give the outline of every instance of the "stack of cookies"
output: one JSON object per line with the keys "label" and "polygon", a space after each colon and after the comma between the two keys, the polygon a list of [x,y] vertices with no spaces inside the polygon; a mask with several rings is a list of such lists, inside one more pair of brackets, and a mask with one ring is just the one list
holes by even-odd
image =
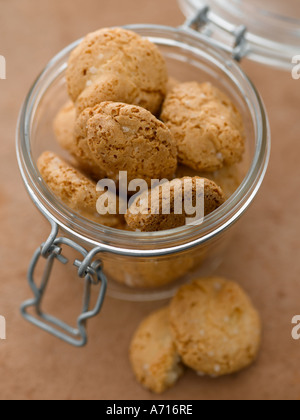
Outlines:
{"label": "stack of cookies", "polygon": [[[158,193],[157,210],[154,215],[145,213],[146,204],[142,196],[134,202],[134,207],[140,205],[144,214],[135,214],[119,192],[120,172],[126,172],[128,184],[138,179],[144,180],[153,195],[153,180],[164,180],[170,183],[171,190],[175,197],[175,188],[184,189],[184,180],[189,178],[193,186],[201,179],[204,186],[205,216],[216,210],[237,188],[241,181],[238,166],[243,157],[245,149],[245,134],[241,115],[228,97],[209,83],[188,82],[181,83],[169,78],[166,62],[157,47],[148,40],[128,30],[118,29],[103,29],[88,35],[70,55],[66,76],[70,101],[59,111],[54,123],[55,135],[60,146],[69,153],[69,161],[64,160],[50,151],[43,153],[38,160],[38,166],[44,180],[55,195],[74,211],[95,222],[113,228],[150,232],[182,227],[186,222],[186,214],[177,215],[172,205],[175,198],[171,198],[171,213],[168,217],[159,212],[165,197]],[[112,180],[116,185],[117,208],[104,214],[97,208],[97,203],[104,192],[97,190],[97,182],[104,179]],[[129,207],[126,215],[119,210]]]}
{"label": "stack of cookies", "polygon": [[237,283],[220,278],[202,278],[182,287],[177,293],[169,306],[158,311],[149,316],[139,327],[132,341],[130,351],[130,360],[137,380],[147,389],[160,394],[174,385],[184,372],[186,366],[196,371],[199,376],[208,376],[214,378],[235,373],[250,366],[256,360],[260,347],[262,330],[260,317],[249,298]]}

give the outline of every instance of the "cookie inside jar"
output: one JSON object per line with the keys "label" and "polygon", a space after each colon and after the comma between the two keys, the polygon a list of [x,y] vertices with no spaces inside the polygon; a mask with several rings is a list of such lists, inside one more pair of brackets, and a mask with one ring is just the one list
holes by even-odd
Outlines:
{"label": "cookie inside jar", "polygon": [[[183,227],[193,219],[193,224],[198,225],[208,216],[223,206],[239,187],[249,167],[249,160],[244,122],[237,101],[211,80],[207,80],[200,72],[197,78],[186,69],[182,71],[180,64],[173,66],[171,55],[166,55],[151,41],[129,30],[119,28],[100,30],[87,36],[71,54],[66,73],[68,100],[57,109],[53,122],[55,159],[63,159],[68,166],[66,171],[59,173],[60,182],[69,186],[68,196],[59,194],[41,173],[50,190],[69,207],[72,201],[72,210],[100,225],[122,231],[134,232],[138,235],[142,232],[157,232]],[[178,270],[174,270],[174,262],[149,260],[142,270],[137,268],[126,270],[127,276],[117,274],[114,266],[112,277],[119,282],[131,287],[159,287],[175,281],[203,264],[205,259],[202,255],[183,262]],[[96,199],[90,200],[93,207],[82,212],[80,203],[74,204],[74,190],[80,197],[84,192],[69,174],[75,171],[94,186]],[[132,222],[131,209],[133,204],[139,223]],[[199,180],[199,189],[188,191],[188,185],[195,185],[195,180]],[[188,202],[195,213],[185,213],[185,206]],[[186,182],[178,195],[175,185]],[[214,205],[209,208],[207,200],[213,196]],[[151,198],[155,194],[156,203],[152,208]],[[204,193],[207,185],[211,187],[210,194]],[[195,209],[198,203],[202,210],[197,213]],[[147,223],[154,216],[157,223]],[[42,153],[53,153],[49,147]]]}

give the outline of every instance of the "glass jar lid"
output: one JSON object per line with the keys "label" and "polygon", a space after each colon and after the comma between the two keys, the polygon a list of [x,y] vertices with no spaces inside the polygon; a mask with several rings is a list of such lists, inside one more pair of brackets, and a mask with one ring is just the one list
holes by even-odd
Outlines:
{"label": "glass jar lid", "polygon": [[[197,15],[198,11],[202,10],[203,30],[207,35],[227,45],[230,41],[228,35],[236,33],[243,34],[243,39],[244,43],[242,56],[246,56],[252,60],[280,68],[291,69],[293,65],[293,57],[300,54],[300,0],[225,0],[179,0],[180,6],[186,17],[190,18]],[[242,29],[241,25],[245,25],[247,31],[241,32],[235,32],[238,28]],[[233,50],[235,46],[233,43]]]}

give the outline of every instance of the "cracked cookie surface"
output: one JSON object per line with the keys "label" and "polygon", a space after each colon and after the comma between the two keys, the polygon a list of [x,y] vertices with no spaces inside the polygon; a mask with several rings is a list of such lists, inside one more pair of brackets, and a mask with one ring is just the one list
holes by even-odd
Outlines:
{"label": "cracked cookie surface", "polygon": [[229,98],[222,92],[211,84],[207,83],[188,82],[176,85],[172,91],[168,94],[164,103],[161,118],[170,129],[177,143],[178,151],[178,158],[181,163],[196,170],[211,172],[215,171],[238,162],[242,159],[245,149],[245,138],[243,121],[239,112]]}
{"label": "cracked cookie surface", "polygon": [[171,179],[174,175],[177,168],[177,152],[174,140],[168,128],[148,111],[140,107],[121,103],[105,102],[86,110],[77,118],[75,130],[76,143],[81,156],[85,156],[93,166],[94,172],[100,169],[100,176],[102,171],[111,179],[118,182],[120,171],[127,171],[128,182],[137,179],[143,179],[150,185],[152,179]]}
{"label": "cracked cookie surface", "polygon": [[[132,230],[139,230],[145,232],[163,231],[180,227],[186,224],[187,219],[195,216],[190,210],[187,215],[186,209],[192,210],[190,206],[187,206],[185,201],[189,200],[193,207],[197,205],[201,206],[201,217],[206,216],[213,212],[225,202],[225,198],[222,189],[215,184],[214,182],[204,178],[196,177],[193,178],[185,177],[181,179],[177,179],[164,183],[163,186],[158,186],[151,190],[143,192],[132,204],[129,208],[125,217],[127,223]],[[181,211],[175,211],[176,203],[181,204]],[[192,193],[185,195],[186,189],[192,189]],[[166,197],[170,196],[170,200]]]}
{"label": "cracked cookie surface", "polygon": [[170,307],[170,320],[172,332],[178,351],[184,363],[201,375],[220,376],[230,374],[241,370],[252,364],[257,357],[261,342],[261,321],[258,313],[247,295],[238,284],[221,278],[203,278],[195,281],[191,284],[183,286],[172,300]]}
{"label": "cracked cookie surface", "polygon": [[166,64],[164,59],[156,45],[135,33],[121,28],[102,29],[87,35],[77,48],[72,52],[68,63],[67,76],[68,89],[70,97],[78,109],[78,113],[82,112],[85,108],[94,106],[104,101],[122,102],[142,106],[157,116],[166,93],[168,77]]}
{"label": "cracked cookie surface", "polygon": [[55,154],[50,152],[45,152],[38,158],[38,168],[45,182],[55,195],[68,206],[82,216],[101,224],[110,227],[122,228],[124,225],[124,216],[112,214],[100,215],[97,211],[97,203],[101,193],[96,191],[96,183],[88,178],[79,171]]}
{"label": "cracked cookie surface", "polygon": [[178,166],[176,173],[176,178],[181,178],[185,176],[194,177],[196,176],[206,178],[207,177],[218,185],[223,191],[227,201],[235,192],[238,189],[246,175],[247,171],[245,165],[239,164],[235,164],[231,166],[224,167],[218,171],[208,173],[204,171],[197,171],[188,167],[181,165]]}
{"label": "cracked cookie surface", "polygon": [[177,352],[170,330],[168,308],[164,308],[154,313],[142,322],[135,334],[130,347],[130,359],[133,370],[138,381],[146,388],[155,393],[161,393],[174,385],[183,373],[183,368],[180,362],[180,358]]}

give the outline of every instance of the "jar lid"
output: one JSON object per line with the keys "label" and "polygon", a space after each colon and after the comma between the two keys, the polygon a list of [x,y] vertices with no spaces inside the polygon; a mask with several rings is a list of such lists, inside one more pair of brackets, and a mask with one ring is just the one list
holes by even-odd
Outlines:
{"label": "jar lid", "polygon": [[228,35],[236,33],[240,34],[243,33],[235,30],[244,25],[246,30],[243,34],[244,43],[242,56],[246,56],[252,60],[280,68],[289,69],[293,67],[293,57],[300,54],[300,4],[299,0],[263,0],[178,0],[181,8],[185,15],[189,18],[197,16],[197,12],[202,10],[203,24],[204,32],[209,36],[228,45]]}

